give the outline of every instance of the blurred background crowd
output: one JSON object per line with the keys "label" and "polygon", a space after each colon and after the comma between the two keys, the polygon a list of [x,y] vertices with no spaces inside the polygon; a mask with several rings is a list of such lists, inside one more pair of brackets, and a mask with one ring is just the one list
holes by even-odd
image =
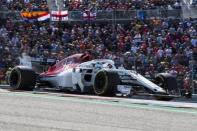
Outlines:
{"label": "blurred background crowd", "polygon": [[[96,58],[105,58],[114,60],[117,67],[123,66],[128,69],[138,70],[141,74],[145,75],[154,76],[155,73],[162,72],[169,72],[177,76],[191,74],[192,68],[194,72],[194,77],[197,77],[197,30],[197,20],[192,18],[180,19],[181,18],[173,19],[169,18],[163,19],[154,17],[150,19],[142,19],[134,18],[126,23],[116,23],[112,25],[111,23],[89,23],[85,22],[77,23],[67,23],[35,22],[31,23],[19,22],[13,22],[12,19],[7,19],[5,24],[0,26],[0,53],[1,57],[0,62],[0,79],[4,79],[5,77],[6,70],[18,64],[22,53],[32,57],[45,58],[50,58],[60,60],[72,54],[86,52],[90,53]],[[181,4],[179,0],[74,0],[64,0],[65,7],[69,10],[83,10],[88,9],[111,10],[115,8],[124,10],[147,9],[153,9],[162,6],[173,8],[181,8]],[[39,10],[44,11],[49,10],[46,0],[0,0],[0,6],[4,5],[8,10],[29,11],[35,11]]]}
{"label": "blurred background crowd", "polygon": [[[94,53],[95,57],[100,58],[107,58],[115,60],[118,66],[126,66],[126,68],[132,69],[136,65],[143,74],[145,70],[150,72],[155,71],[163,72],[165,70],[169,70],[175,67],[177,68],[181,66],[180,68],[185,67],[184,71],[189,70],[189,67],[193,55],[195,60],[197,53],[196,21],[191,19],[179,20],[181,19],[173,19],[165,20],[155,19],[143,21],[136,19],[131,22],[127,25],[123,24],[118,24],[114,27],[106,24],[64,24],[63,25],[46,23],[16,23],[18,24],[7,23],[7,25],[0,28],[0,54],[2,57],[0,61],[0,67],[5,68],[12,67],[17,64],[17,58],[20,57],[20,54],[25,53],[33,57],[45,57],[60,60],[71,54],[82,52],[89,50]],[[181,69],[180,73],[184,73]]]}
{"label": "blurred background crowd", "polygon": [[20,11],[45,11],[49,10],[48,7],[47,0],[1,0],[0,3],[0,7],[6,9],[4,10]]}
{"label": "blurred background crowd", "polygon": [[[116,9],[128,10],[145,9],[154,9],[162,7],[165,7],[171,9],[180,9],[181,7],[181,0],[63,0],[64,7],[70,11],[83,10],[89,9],[98,10],[104,10],[108,11]],[[17,11],[38,11],[36,10],[44,11],[48,10],[48,7],[47,0],[1,0],[0,3],[2,7],[2,4],[4,8],[7,9]]]}
{"label": "blurred background crowd", "polygon": [[83,10],[87,9],[100,10],[104,10],[108,11],[116,9],[128,10],[143,9],[155,9],[162,6],[168,8],[181,8],[181,4],[180,0],[64,0],[64,6],[69,10]]}

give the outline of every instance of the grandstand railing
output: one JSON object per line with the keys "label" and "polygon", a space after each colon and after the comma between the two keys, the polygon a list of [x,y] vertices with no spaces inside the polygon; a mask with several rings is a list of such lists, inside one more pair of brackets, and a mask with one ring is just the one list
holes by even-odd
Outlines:
{"label": "grandstand railing", "polygon": [[[119,20],[126,21],[131,20],[135,18],[148,19],[150,19],[154,17],[161,18],[182,18],[182,10],[180,9],[167,10],[161,9],[154,9],[150,10],[119,10],[105,11],[101,10],[96,11],[96,18],[94,19],[89,19],[87,20],[102,21],[121,21]],[[0,11],[0,18],[3,19],[10,18],[13,20],[21,20],[20,12],[16,11]],[[68,16],[68,21],[84,21],[82,13],[84,12],[80,11],[69,11]]]}
{"label": "grandstand railing", "polygon": [[[97,11],[96,14],[97,14],[95,19],[91,19],[89,20],[101,21],[105,21],[122,20],[131,20],[135,18],[148,19],[155,18],[153,17],[162,18],[182,18],[182,10],[178,9],[168,10],[159,9],[155,9],[153,10],[122,10],[104,11]],[[78,11],[69,11],[69,21],[82,21],[84,20],[82,14],[84,12]]]}

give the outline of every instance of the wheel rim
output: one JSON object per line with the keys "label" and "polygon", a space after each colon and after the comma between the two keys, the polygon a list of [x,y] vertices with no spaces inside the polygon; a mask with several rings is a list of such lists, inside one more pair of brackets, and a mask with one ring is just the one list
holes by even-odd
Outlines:
{"label": "wheel rim", "polygon": [[101,93],[102,93],[104,89],[103,89],[105,85],[106,81],[106,79],[104,75],[103,76],[103,72],[99,72],[101,73],[97,74],[95,81],[95,87],[94,85],[96,93],[100,94]]}

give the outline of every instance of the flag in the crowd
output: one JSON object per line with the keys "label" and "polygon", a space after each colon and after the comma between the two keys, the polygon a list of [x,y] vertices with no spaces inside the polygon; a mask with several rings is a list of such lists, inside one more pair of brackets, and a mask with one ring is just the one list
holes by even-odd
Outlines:
{"label": "flag in the crowd", "polygon": [[83,12],[83,19],[86,20],[95,20],[96,18],[96,14],[97,16],[96,12],[93,12],[89,10],[87,10]]}
{"label": "flag in the crowd", "polygon": [[44,21],[50,19],[50,13],[46,13],[48,14],[44,14],[40,16],[37,18],[39,22],[40,21]]}
{"label": "flag in the crowd", "polygon": [[68,19],[68,11],[52,11],[51,14],[51,20],[54,21],[67,21]]}
{"label": "flag in the crowd", "polygon": [[49,19],[50,17],[50,13],[46,11],[34,11],[30,12],[21,12],[21,16],[26,20],[31,20],[29,21],[33,20],[44,21]]}

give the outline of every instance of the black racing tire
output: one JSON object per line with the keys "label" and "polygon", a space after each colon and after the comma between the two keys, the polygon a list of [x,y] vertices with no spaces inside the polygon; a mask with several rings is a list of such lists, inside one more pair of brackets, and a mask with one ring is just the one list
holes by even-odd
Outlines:
{"label": "black racing tire", "polygon": [[168,73],[162,73],[158,74],[155,78],[155,80],[156,84],[163,88],[165,90],[169,90],[170,91],[174,90],[177,91],[178,90],[176,77],[175,77],[172,75]]}
{"label": "black racing tire", "polygon": [[93,87],[94,91],[95,94],[101,96],[114,96],[115,94],[116,89],[118,84],[120,83],[120,79],[118,74],[117,73],[112,71],[107,71],[103,70],[101,71],[100,71],[96,74]]}
{"label": "black racing tire", "polygon": [[23,66],[17,66],[13,68],[10,74],[9,79],[9,85],[10,83],[11,90],[33,90],[36,83],[37,74],[36,76],[36,74],[31,68]]}
{"label": "black racing tire", "polygon": [[166,91],[166,94],[159,94],[154,97],[158,100],[165,101],[169,101],[173,99],[174,99],[174,97],[170,95],[174,95],[176,94],[171,94],[172,92],[177,93],[178,93],[178,89],[176,77],[175,77],[172,75],[168,73],[162,73],[158,74],[155,78],[155,83]]}

